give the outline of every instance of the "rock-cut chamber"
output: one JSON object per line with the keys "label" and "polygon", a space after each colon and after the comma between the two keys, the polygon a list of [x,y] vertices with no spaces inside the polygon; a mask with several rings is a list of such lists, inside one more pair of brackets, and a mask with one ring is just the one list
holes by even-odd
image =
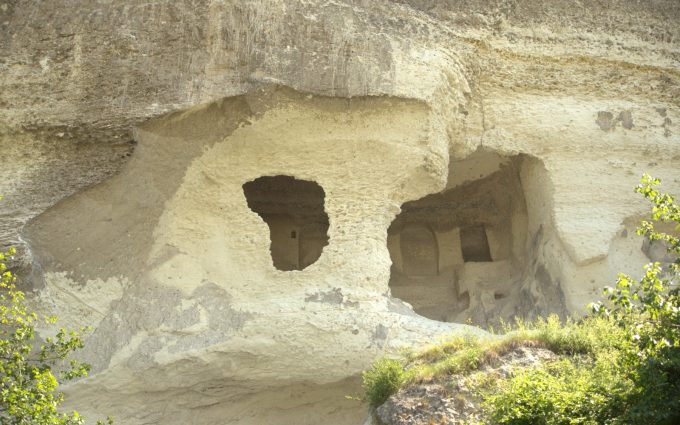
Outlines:
{"label": "rock-cut chamber", "polygon": [[258,214],[269,226],[271,243],[270,248],[273,265],[278,269],[283,271],[302,270],[317,261],[328,242],[329,219],[324,209],[325,193],[320,185],[313,181],[299,180],[289,176],[280,175],[260,177],[243,185],[243,189],[250,209]]}
{"label": "rock-cut chamber", "polygon": [[523,157],[504,157],[492,152],[479,151],[468,158],[451,164],[449,180],[444,191],[404,204],[402,210],[388,229],[388,247],[392,261],[391,277],[389,283],[392,295],[410,303],[418,314],[438,321],[461,322],[468,320],[482,324],[518,313],[520,281],[526,272],[527,209],[520,174]]}

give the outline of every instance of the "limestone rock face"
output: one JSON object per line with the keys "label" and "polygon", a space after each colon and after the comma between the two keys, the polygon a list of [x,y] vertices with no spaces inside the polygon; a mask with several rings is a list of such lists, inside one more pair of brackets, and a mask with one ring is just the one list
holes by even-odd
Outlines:
{"label": "limestone rock face", "polygon": [[680,194],[680,4],[675,0],[583,2],[563,1],[310,1],[265,0],[55,1],[0,0],[0,140],[5,156],[2,179],[2,242],[20,247],[17,265],[41,308],[61,316],[68,326],[93,326],[83,357],[94,366],[92,376],[66,387],[69,402],[91,418],[111,413],[124,424],[255,424],[360,424],[365,408],[343,396],[358,393],[358,375],[375,357],[453,332],[484,332],[463,322],[485,325],[517,315],[577,314],[621,271],[638,274],[643,263],[663,255],[633,233],[638,219],[648,208],[632,191],[643,171],[662,178],[666,190]]}

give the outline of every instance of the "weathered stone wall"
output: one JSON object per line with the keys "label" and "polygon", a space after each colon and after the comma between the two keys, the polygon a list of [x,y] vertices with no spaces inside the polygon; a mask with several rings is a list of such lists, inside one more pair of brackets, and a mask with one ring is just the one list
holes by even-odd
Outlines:
{"label": "weathered stone wall", "polygon": [[[387,232],[403,204],[445,191],[471,187],[513,162],[511,218],[501,211],[478,211],[496,217],[499,229],[487,231],[491,257],[508,254],[491,270],[470,261],[454,277],[468,286],[470,316],[481,322],[512,314],[578,313],[618,271],[637,273],[648,258],[633,228],[647,206],[631,191],[644,170],[662,178],[667,190],[680,194],[680,6],[676,1],[394,1],[283,1],[57,1],[0,0],[0,144],[5,154],[0,191],[5,196],[0,227],[2,242],[20,246],[24,278],[38,289],[42,307],[63,317],[68,325],[94,325],[84,357],[95,366],[94,376],[68,387],[68,394],[87,414],[112,413],[124,423],[357,423],[362,407],[340,399],[357,388],[356,376],[374,357],[412,343],[471,328],[424,319],[389,294],[391,262]],[[319,259],[302,270],[278,271],[271,262],[269,226],[248,205],[242,185],[259,177],[278,174],[315,182],[323,188],[329,240]],[[440,250],[436,264],[456,264]]]}

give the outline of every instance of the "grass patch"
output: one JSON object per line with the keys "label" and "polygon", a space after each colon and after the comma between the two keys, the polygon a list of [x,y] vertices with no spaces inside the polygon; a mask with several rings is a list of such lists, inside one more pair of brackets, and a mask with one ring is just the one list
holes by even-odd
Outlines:
{"label": "grass patch", "polygon": [[[503,329],[505,333],[482,339],[467,337],[455,337],[417,352],[404,353],[401,359],[380,359],[364,376],[364,399],[374,406],[380,405],[401,388],[435,380],[444,383],[453,375],[464,375],[472,384],[481,402],[485,423],[515,425],[543,424],[549,425],[596,424],[676,424],[679,419],[680,385],[677,378],[680,374],[680,352],[676,348],[671,354],[641,362],[634,339],[630,339],[630,330],[620,326],[614,318],[591,316],[577,322],[572,320],[561,322],[555,315],[546,319],[530,323],[519,322]],[[519,368],[507,378],[478,371],[485,365],[494,364],[505,354],[521,346],[545,348],[560,355],[559,359],[534,368]]]}
{"label": "grass patch", "polygon": [[390,396],[398,391],[407,378],[403,364],[400,360],[384,358],[379,360],[373,364],[371,368],[363,373],[363,379],[364,397],[372,406],[377,406],[385,402]]}
{"label": "grass patch", "polygon": [[559,354],[589,356],[593,359],[598,354],[621,346],[624,333],[607,319],[596,317],[586,319],[580,322],[569,320],[563,324],[556,315],[530,323],[520,321],[510,326],[505,326],[502,334],[494,334],[487,338],[477,338],[470,336],[457,336],[427,348],[419,352],[408,352],[398,359],[379,359],[363,376],[364,399],[375,406],[382,404],[389,396],[395,393],[402,387],[432,380],[443,380],[449,376],[469,373],[494,362],[504,355],[520,346],[528,346],[545,348]]}

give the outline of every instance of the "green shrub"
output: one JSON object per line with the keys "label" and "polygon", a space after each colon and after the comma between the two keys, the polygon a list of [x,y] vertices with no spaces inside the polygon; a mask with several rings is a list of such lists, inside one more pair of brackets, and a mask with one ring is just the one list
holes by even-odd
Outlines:
{"label": "green shrub", "polygon": [[[56,321],[55,317],[42,318],[28,308],[25,303],[25,294],[15,287],[16,278],[7,268],[4,261],[16,252],[12,249],[0,255],[0,425],[78,425],[84,423],[84,419],[75,411],[68,414],[59,411],[58,408],[64,397],[57,389],[60,380],[68,380],[87,375],[90,366],[68,358],[73,352],[83,347],[81,336],[77,333],[60,329],[54,338],[48,338],[40,345],[36,344],[35,326],[40,320],[50,324]],[[55,369],[60,371],[55,376]],[[110,417],[107,423],[112,424]]]}
{"label": "green shrub", "polygon": [[396,393],[405,381],[407,377],[403,364],[399,360],[383,358],[375,362],[370,369],[364,372],[362,376],[365,398],[372,406],[378,406],[384,403],[392,394]]}
{"label": "green shrub", "polygon": [[[638,281],[625,274],[619,274],[616,288],[606,288],[605,293],[609,302],[592,304],[592,315],[577,323],[569,322],[563,326],[554,320],[540,321],[530,329],[522,329],[524,337],[532,333],[554,351],[573,356],[537,369],[524,370],[500,385],[496,392],[487,395],[486,405],[491,422],[498,424],[640,424],[680,424],[680,299],[678,293],[680,262],[679,258],[664,270],[658,262],[647,265],[645,275]],[[653,223],[660,222],[672,223],[680,230],[680,209],[672,196],[659,192],[655,187],[661,182],[646,175],[636,190],[652,203],[651,221],[643,221],[637,232],[653,241],[659,240],[666,243],[670,253],[680,255],[680,241],[677,235],[657,231]]]}
{"label": "green shrub", "polygon": [[512,425],[531,424],[561,425],[578,424],[599,424],[610,423],[620,412],[625,405],[625,395],[634,385],[616,362],[616,353],[603,353],[594,360],[588,359],[567,358],[546,364],[545,367],[524,369],[507,381],[500,383],[500,388],[494,393],[487,396],[485,403],[490,412],[489,419],[491,423]]}
{"label": "green shrub", "polygon": [[[625,330],[627,339],[631,343],[625,353],[636,385],[627,398],[628,407],[620,417],[627,423],[637,423],[676,424],[680,422],[680,238],[677,233],[680,228],[680,207],[671,195],[663,193],[656,189],[661,180],[644,175],[636,191],[644,196],[652,205],[651,218],[641,223],[637,233],[645,236],[651,241],[662,241],[668,248],[669,253],[676,255],[675,262],[664,267],[659,263],[647,264],[644,276],[638,281],[625,274],[619,274],[616,288],[606,288],[609,304],[597,303],[592,306],[595,314],[611,318],[620,328]],[[675,233],[661,232],[656,229],[655,223],[669,223],[674,225]]]}

